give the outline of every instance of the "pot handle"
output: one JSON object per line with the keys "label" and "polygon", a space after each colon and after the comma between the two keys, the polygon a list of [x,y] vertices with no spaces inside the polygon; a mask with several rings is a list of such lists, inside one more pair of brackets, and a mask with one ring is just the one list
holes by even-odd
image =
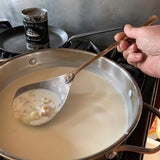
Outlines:
{"label": "pot handle", "polygon": [[[160,151],[160,145],[154,148],[146,148],[137,146],[129,145],[120,145],[115,149],[113,149],[115,150],[111,152],[107,155],[106,156],[107,158],[112,159],[114,154],[115,156],[117,152],[123,151],[127,151],[139,153],[144,154],[152,154],[157,152]],[[145,108],[149,111],[151,112],[160,118],[160,111],[152,106],[144,102],[143,101],[144,106],[143,104],[144,108]]]}

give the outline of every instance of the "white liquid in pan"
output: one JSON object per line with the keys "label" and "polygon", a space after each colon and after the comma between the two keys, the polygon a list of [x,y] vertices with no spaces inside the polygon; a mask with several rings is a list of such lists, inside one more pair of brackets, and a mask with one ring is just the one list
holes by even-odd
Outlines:
{"label": "white liquid in pan", "polygon": [[40,125],[45,123],[51,120],[56,114],[59,110],[60,106],[60,101],[58,97],[52,92],[48,90],[44,89],[32,89],[34,90],[29,90],[21,94],[14,99],[12,107],[13,107],[14,117],[24,123],[30,125]]}
{"label": "white liquid in pan", "polygon": [[44,125],[36,127],[29,126],[19,122],[14,116],[11,105],[12,99],[17,89],[23,85],[43,80],[66,73],[74,68],[52,68],[30,74],[12,83],[0,93],[0,148],[11,154],[27,159],[38,160],[67,160],[76,159],[91,155],[104,149],[118,140],[124,133],[127,127],[127,111],[125,101],[119,92],[109,83],[93,73],[86,71],[81,71],[74,80],[67,100],[62,110],[57,114],[55,118],[48,123]]}

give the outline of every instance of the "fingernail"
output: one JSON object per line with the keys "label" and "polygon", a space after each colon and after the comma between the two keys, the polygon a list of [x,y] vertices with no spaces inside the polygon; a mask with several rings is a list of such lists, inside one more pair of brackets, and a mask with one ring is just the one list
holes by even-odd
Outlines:
{"label": "fingernail", "polygon": [[128,49],[129,52],[136,52],[137,50],[137,48],[135,44],[133,44],[129,46]]}
{"label": "fingernail", "polygon": [[132,46],[131,44],[128,48],[128,50],[133,51],[134,47],[133,43]]}
{"label": "fingernail", "polygon": [[133,53],[134,54],[130,54],[129,57],[131,59],[138,59],[138,61],[141,57],[141,54]]}

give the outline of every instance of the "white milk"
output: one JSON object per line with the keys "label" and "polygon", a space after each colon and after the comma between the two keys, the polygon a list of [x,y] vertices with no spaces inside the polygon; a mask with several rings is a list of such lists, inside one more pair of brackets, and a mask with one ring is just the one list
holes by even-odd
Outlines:
{"label": "white milk", "polygon": [[15,98],[12,105],[15,118],[26,124],[33,125],[40,125],[45,123],[51,120],[56,114],[59,110],[60,106],[60,101],[58,97],[52,92],[46,89],[34,89],[26,91]]}

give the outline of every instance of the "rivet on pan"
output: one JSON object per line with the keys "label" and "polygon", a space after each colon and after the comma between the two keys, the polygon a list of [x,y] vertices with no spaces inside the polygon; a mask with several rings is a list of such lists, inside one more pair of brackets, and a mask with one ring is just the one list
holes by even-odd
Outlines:
{"label": "rivet on pan", "polygon": [[113,159],[117,154],[118,153],[114,151],[110,153],[105,155],[105,158],[109,159]]}
{"label": "rivet on pan", "polygon": [[130,99],[133,95],[133,91],[130,89],[129,88],[128,95]]}
{"label": "rivet on pan", "polygon": [[29,61],[30,66],[31,65],[35,65],[37,62],[36,58],[31,58]]}

